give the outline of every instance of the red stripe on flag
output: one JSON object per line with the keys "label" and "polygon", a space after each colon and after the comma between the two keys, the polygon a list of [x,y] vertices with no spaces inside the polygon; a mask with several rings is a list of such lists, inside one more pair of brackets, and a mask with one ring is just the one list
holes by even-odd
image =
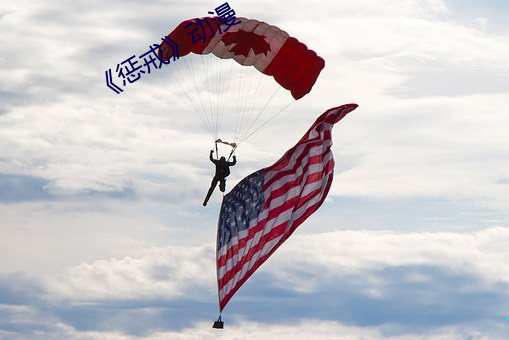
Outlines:
{"label": "red stripe on flag", "polygon": [[[271,174],[273,176],[267,181],[264,186],[264,190],[269,187],[275,182],[280,179],[286,176],[295,172],[299,168],[303,166],[303,162],[306,157],[310,158],[317,157],[323,157],[323,152],[317,155],[310,155],[311,150],[315,148],[322,143],[316,143],[314,144],[308,143],[305,147],[293,162],[292,168],[285,168],[289,166],[290,162],[288,159],[291,155],[286,155],[281,159],[274,165],[268,168],[267,169],[268,178]],[[285,165],[281,167],[281,163],[285,163]]]}
{"label": "red stripe on flag", "polygon": [[[223,310],[226,305],[235,293],[266,260],[288,239],[302,222],[303,222],[313,213],[320,207],[323,202],[323,198],[321,201],[308,208],[304,214],[299,218],[295,220],[292,226],[285,234],[277,244],[266,254],[261,256],[255,261],[253,265],[235,284],[220,300],[220,310]],[[221,291],[226,285],[230,280],[219,280],[219,290]],[[247,261],[243,261],[243,264],[247,263]],[[328,186],[330,187],[331,180]],[[233,274],[230,279],[235,275]]]}
{"label": "red stripe on flag", "polygon": [[[265,244],[279,237],[283,234],[287,232],[286,230],[288,223],[294,224],[293,218],[293,212],[289,219],[274,228],[270,229],[270,232],[261,237],[256,246],[257,247],[251,247],[233,267],[225,273],[222,280],[220,280],[222,286],[227,283],[236,274],[241,271],[244,265],[249,262],[252,256],[261,249],[262,249]],[[318,188],[305,196],[300,197],[296,197],[292,200],[291,209],[295,212],[305,205],[314,198],[319,197],[321,202],[325,198],[326,190],[322,190],[322,188]],[[223,267],[229,259],[231,259],[234,253],[228,251],[226,255],[221,258],[221,265],[218,267]],[[246,237],[242,240],[245,245],[251,238]],[[333,165],[333,160],[327,164]],[[325,175],[328,176],[333,174],[331,172]],[[279,211],[275,216],[280,215]],[[320,176],[321,180],[324,176]],[[279,207],[273,210],[278,210]]]}

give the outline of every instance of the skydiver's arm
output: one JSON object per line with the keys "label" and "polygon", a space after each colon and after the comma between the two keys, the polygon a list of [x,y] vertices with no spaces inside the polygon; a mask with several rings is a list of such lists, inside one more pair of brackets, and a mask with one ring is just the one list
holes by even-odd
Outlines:
{"label": "skydiver's arm", "polygon": [[229,162],[230,167],[231,166],[234,166],[236,163],[236,157],[237,156],[233,155],[233,162]]}
{"label": "skydiver's arm", "polygon": [[215,151],[211,150],[210,149],[210,153],[209,158],[211,162],[215,163],[213,157],[213,152]]}

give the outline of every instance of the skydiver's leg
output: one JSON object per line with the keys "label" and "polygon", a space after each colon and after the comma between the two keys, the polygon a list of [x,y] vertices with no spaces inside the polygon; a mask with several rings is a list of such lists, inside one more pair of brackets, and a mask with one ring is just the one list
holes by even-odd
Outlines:
{"label": "skydiver's leg", "polygon": [[225,192],[226,183],[226,179],[221,179],[219,183],[219,187],[221,192]]}
{"label": "skydiver's leg", "polygon": [[214,177],[211,183],[211,185],[208,191],[205,199],[203,203],[203,206],[206,206],[208,201],[210,198],[218,182],[218,179],[215,177]]}

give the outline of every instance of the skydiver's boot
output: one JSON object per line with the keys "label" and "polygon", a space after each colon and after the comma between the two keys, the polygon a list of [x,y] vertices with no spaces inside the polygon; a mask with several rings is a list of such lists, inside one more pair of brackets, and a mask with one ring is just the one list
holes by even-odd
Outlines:
{"label": "skydiver's boot", "polygon": [[208,201],[210,198],[213,191],[213,188],[210,188],[208,192],[203,203],[203,206],[206,206],[208,202]]}
{"label": "skydiver's boot", "polygon": [[217,181],[214,181],[214,179],[210,187],[205,198],[204,203],[203,201],[203,206],[206,206],[214,190],[216,185],[217,185]]}

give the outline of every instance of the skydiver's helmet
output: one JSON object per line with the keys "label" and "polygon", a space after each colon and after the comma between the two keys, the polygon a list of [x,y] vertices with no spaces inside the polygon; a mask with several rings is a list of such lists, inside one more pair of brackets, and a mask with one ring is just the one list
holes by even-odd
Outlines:
{"label": "skydiver's helmet", "polygon": [[220,161],[225,162],[226,162],[226,159],[223,155],[220,159]]}

